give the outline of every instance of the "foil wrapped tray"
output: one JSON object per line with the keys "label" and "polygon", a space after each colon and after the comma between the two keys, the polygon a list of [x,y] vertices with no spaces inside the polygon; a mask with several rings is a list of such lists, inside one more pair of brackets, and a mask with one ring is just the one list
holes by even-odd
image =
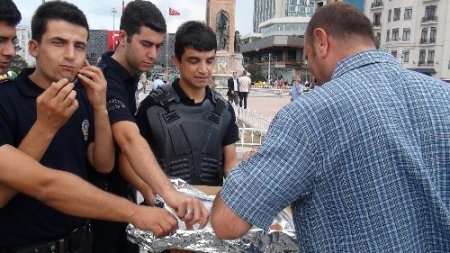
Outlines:
{"label": "foil wrapped tray", "polygon": [[[197,252],[299,252],[291,214],[284,210],[277,215],[273,222],[273,228],[267,234],[261,229],[254,227],[245,235],[239,239],[233,240],[222,240],[216,237],[209,223],[204,229],[186,230],[183,222],[179,220],[179,228],[174,234],[161,238],[156,238],[152,233],[136,229],[133,225],[129,224],[127,228],[128,239],[132,242],[137,244],[142,248],[150,252],[159,252],[170,249],[176,249],[189,250]],[[184,181],[180,179],[171,179],[172,182],[177,190],[186,194],[197,198],[201,200],[208,210],[210,210],[215,196],[207,195]],[[164,207],[172,213],[174,212],[169,207]]]}

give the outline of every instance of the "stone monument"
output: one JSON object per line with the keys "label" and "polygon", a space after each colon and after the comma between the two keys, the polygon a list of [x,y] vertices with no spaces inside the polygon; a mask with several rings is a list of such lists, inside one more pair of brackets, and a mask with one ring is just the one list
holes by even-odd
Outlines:
{"label": "stone monument", "polygon": [[208,25],[215,31],[217,40],[216,67],[213,74],[214,82],[214,86],[227,87],[227,79],[231,77],[233,72],[236,71],[239,73],[243,71],[243,55],[235,52],[235,41],[238,33],[235,32],[235,10],[236,0],[207,0],[206,21]]}

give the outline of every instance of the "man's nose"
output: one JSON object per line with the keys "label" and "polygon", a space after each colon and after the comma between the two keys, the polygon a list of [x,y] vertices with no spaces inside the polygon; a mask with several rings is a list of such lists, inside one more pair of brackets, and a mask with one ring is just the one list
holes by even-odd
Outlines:
{"label": "man's nose", "polygon": [[14,57],[16,54],[14,46],[14,42],[11,40],[1,49],[1,53],[3,56]]}

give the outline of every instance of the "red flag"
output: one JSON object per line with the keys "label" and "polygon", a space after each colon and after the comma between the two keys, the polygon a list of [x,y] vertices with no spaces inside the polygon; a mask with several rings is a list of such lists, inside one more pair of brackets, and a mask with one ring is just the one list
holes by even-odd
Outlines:
{"label": "red flag", "polygon": [[169,15],[172,16],[178,16],[181,14],[179,12],[174,9],[173,9],[169,7]]}

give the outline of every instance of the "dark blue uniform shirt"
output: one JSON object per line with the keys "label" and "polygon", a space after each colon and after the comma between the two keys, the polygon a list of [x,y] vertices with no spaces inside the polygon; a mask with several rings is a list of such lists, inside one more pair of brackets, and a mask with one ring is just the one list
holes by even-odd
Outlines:
{"label": "dark blue uniform shirt", "polygon": [[[0,246],[14,246],[24,244],[49,241],[59,238],[85,224],[86,220],[63,214],[47,206],[40,202],[22,194],[17,194],[5,207],[0,209]],[[80,84],[76,84],[74,88],[77,92],[77,99],[80,107],[56,134],[40,161],[43,165],[73,173],[83,178],[86,178],[87,154],[88,144],[94,140],[94,122],[91,108],[84,89]],[[15,80],[0,86],[0,136],[9,144],[17,147],[28,132],[36,119],[36,99],[44,90],[32,82],[28,77],[34,70],[28,69],[23,71]]]}

